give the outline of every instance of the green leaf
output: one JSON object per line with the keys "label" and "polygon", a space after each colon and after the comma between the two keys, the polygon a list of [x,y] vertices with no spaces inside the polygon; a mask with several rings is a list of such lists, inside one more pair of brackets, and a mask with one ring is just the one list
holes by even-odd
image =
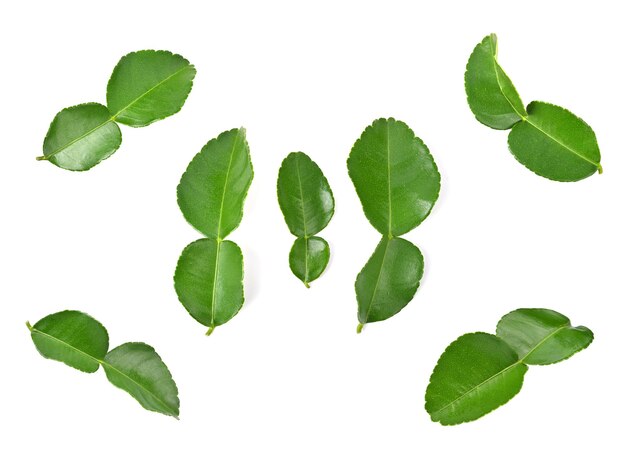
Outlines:
{"label": "green leaf", "polygon": [[334,198],[327,180],[318,165],[302,152],[292,152],[284,160],[280,168],[277,183],[278,201],[286,222],[292,234],[298,237],[308,237],[316,234],[326,227],[334,214]]}
{"label": "green leaf", "polygon": [[107,105],[115,120],[121,123],[135,127],[145,126],[176,113],[181,109],[191,89],[196,70],[185,58],[167,51],[144,50],[130,53],[122,58],[114,69],[107,86]]}
{"label": "green leaf", "polygon": [[432,420],[445,425],[452,425],[475,420],[497,408],[508,401],[520,391],[527,366],[518,360],[517,354],[507,343],[494,335],[478,332],[461,336],[446,349],[440,358],[432,374],[426,393],[426,409]]}
{"label": "green leaf", "polygon": [[577,181],[593,175],[597,171],[602,172],[600,161],[600,153],[595,134],[589,125],[566,109],[550,104],[542,102],[531,102],[528,107],[528,117],[522,122],[515,125],[509,134],[508,141],[510,150],[519,162],[538,175],[557,181]]}
{"label": "green leaf", "polygon": [[84,372],[92,373],[98,371],[99,363],[108,351],[109,341],[107,330],[96,320],[83,312],[69,310],[52,314],[43,318],[32,326],[28,325],[31,333],[31,337],[39,353],[46,358],[60,361],[72,367]]}
{"label": "green leaf", "polygon": [[179,406],[178,389],[168,369],[159,356],[151,346],[143,343],[125,343],[112,350],[106,355],[102,364],[108,379],[115,386],[127,392],[137,400],[145,409],[177,417],[179,413]]}
{"label": "green leaf", "polygon": [[182,177],[177,190],[179,208],[189,223],[206,236],[215,239],[223,239],[239,225],[242,218],[244,201],[253,177],[253,170],[245,135],[245,130],[241,128],[224,132],[207,143],[192,160]]}
{"label": "green leaf", "polygon": [[438,196],[440,188],[440,176],[435,163],[426,146],[405,123],[391,118],[377,120],[363,132],[362,136],[353,146],[348,161],[348,170],[362,204],[364,212],[369,221],[380,233],[389,237],[402,235],[419,225],[429,214]]}
{"label": "green leaf", "polygon": [[118,125],[114,122],[107,108],[101,104],[93,103],[87,103],[64,109],[55,116],[46,135],[43,146],[43,156],[36,158],[40,160],[48,160],[53,164],[64,169],[76,171],[83,171],[91,168],[114,153],[120,146],[122,138]]}
{"label": "green leaf", "polygon": [[408,241],[401,238],[388,238],[383,236],[373,254],[357,277],[355,287],[358,305],[358,314],[359,326],[356,332],[360,332],[364,324],[384,320],[396,314],[410,302],[416,291],[423,273],[423,257],[418,248]]}
{"label": "green leaf", "polygon": [[584,326],[573,327],[567,317],[555,311],[546,309],[519,309],[505,315],[497,325],[497,335],[508,343],[517,353],[525,364],[552,364],[566,359],[587,347],[593,340],[593,332]]}
{"label": "green leaf", "polygon": [[214,328],[227,322],[238,313],[244,303],[243,282],[243,258],[241,250],[233,241],[219,241],[212,239],[200,239],[187,246],[183,251],[179,259],[174,276],[175,287],[179,300],[195,320],[210,328],[207,335],[211,333]]}
{"label": "green leaf", "polygon": [[304,283],[307,288],[310,287],[309,283],[317,279],[324,271],[328,263],[330,256],[330,250],[327,242],[323,239],[319,237],[314,236],[312,237],[300,237],[296,239],[291,249],[289,256],[289,261],[290,267],[295,276],[299,278]]}
{"label": "green leaf", "polygon": [[480,122],[494,129],[508,129],[512,126],[526,117],[526,112],[519,96],[511,81],[497,62],[497,38],[495,34],[491,34],[483,39],[475,48],[468,61],[465,76],[465,87],[469,106],[476,117]]}

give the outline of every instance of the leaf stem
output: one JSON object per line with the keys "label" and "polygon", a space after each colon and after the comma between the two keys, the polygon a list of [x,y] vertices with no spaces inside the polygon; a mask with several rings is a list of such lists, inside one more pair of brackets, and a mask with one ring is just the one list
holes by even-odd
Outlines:
{"label": "leaf stem", "polygon": [[603,169],[601,165],[601,164],[598,163],[597,167],[598,169],[598,173],[601,174],[603,173]]}
{"label": "leaf stem", "polygon": [[303,282],[305,286],[307,289],[310,288],[310,284],[306,281]]}
{"label": "leaf stem", "polygon": [[32,331],[33,327],[31,325],[29,321],[25,321],[27,322],[25,323],[29,330],[30,331]]}
{"label": "leaf stem", "polygon": [[210,327],[205,334],[206,336],[210,336],[213,332],[215,328],[215,326],[214,325],[210,326]]}
{"label": "leaf stem", "polygon": [[37,161],[41,161],[46,160],[48,159],[44,156],[39,156],[35,158]]}
{"label": "leaf stem", "polygon": [[357,334],[360,334],[361,333],[364,326],[364,324],[363,323],[359,323],[356,330]]}

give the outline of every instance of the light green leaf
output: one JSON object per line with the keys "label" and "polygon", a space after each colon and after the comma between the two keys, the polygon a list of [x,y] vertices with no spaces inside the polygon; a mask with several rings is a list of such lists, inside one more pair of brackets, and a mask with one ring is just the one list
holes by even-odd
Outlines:
{"label": "light green leaf", "polygon": [[87,103],[64,109],[55,116],[46,135],[43,146],[43,156],[36,158],[40,160],[48,160],[53,164],[64,169],[76,171],[83,171],[91,168],[114,153],[120,146],[122,139],[118,125],[113,121],[107,108],[101,104],[93,103]]}
{"label": "light green leaf", "polygon": [[383,236],[373,254],[357,277],[355,287],[358,305],[358,315],[359,325],[356,332],[360,332],[364,324],[384,320],[396,314],[410,302],[416,291],[423,273],[423,257],[418,248],[408,241],[401,238],[389,238]]}
{"label": "light green leaf", "polygon": [[144,50],[130,53],[122,58],[114,69],[107,86],[107,105],[115,120],[121,123],[136,127],[144,126],[177,113],[182,107],[191,89],[196,70],[185,58],[167,51]]}
{"label": "light green leaf", "polygon": [[291,249],[289,256],[289,261],[290,267],[295,276],[299,278],[304,283],[307,288],[311,286],[309,283],[317,279],[324,271],[328,263],[330,256],[330,250],[327,242],[323,239],[314,235],[313,237],[300,237],[296,239]]}
{"label": "light green leaf", "polygon": [[519,162],[538,175],[557,181],[577,181],[593,175],[597,171],[602,172],[600,161],[600,153],[595,134],[589,125],[566,109],[550,104],[542,102],[532,102],[528,107],[528,117],[522,122],[515,125],[509,134],[508,141],[510,150]]}
{"label": "light green leaf", "polygon": [[115,386],[127,392],[137,400],[145,409],[177,417],[179,413],[179,406],[178,389],[168,369],[159,356],[151,346],[143,343],[125,343],[112,350],[106,355],[102,364],[108,379]]}
{"label": "light green leaf", "polygon": [[552,364],[566,359],[587,347],[593,340],[593,332],[584,326],[573,327],[567,317],[555,311],[546,309],[519,309],[505,315],[497,325],[497,335],[508,343],[520,355],[520,360],[527,364]]}
{"label": "light green leaf", "polygon": [[465,87],[469,106],[479,122],[495,129],[508,129],[512,126],[526,117],[524,106],[516,90],[511,81],[497,62],[497,38],[494,33],[484,38],[475,48],[468,61],[465,76]]}
{"label": "light green leaf", "polygon": [[69,310],[52,314],[43,318],[32,326],[28,325],[31,333],[31,337],[38,351],[46,358],[59,361],[84,372],[92,373],[98,371],[99,363],[108,351],[109,341],[107,330],[96,320],[83,312]]}
{"label": "light green leaf", "polygon": [[292,152],[284,160],[280,168],[277,183],[278,201],[286,222],[292,234],[298,237],[308,237],[316,234],[325,228],[331,219],[334,212],[334,198],[328,182],[318,165],[302,152]]}
{"label": "light green leaf", "polygon": [[243,257],[240,248],[234,243],[230,241],[217,241],[209,238],[197,240],[185,248],[180,256],[174,277],[175,287],[179,300],[195,320],[209,327],[208,336],[214,328],[227,322],[238,313],[244,303],[243,282]]}
{"label": "light green leaf", "polygon": [[179,207],[188,222],[207,237],[215,239],[223,239],[239,225],[242,218],[244,201],[253,177],[253,171],[249,153],[249,149],[245,136],[245,130],[241,128],[224,132],[207,143],[192,160],[182,177],[177,190]]}
{"label": "light green leaf", "polygon": [[405,123],[391,118],[377,120],[363,132],[362,136],[353,146],[348,161],[348,170],[362,204],[365,215],[373,226],[382,234],[389,237],[402,235],[419,225],[429,214],[438,196],[440,188],[440,176],[434,161],[425,145]]}
{"label": "light green leaf", "polygon": [[494,335],[478,332],[461,336],[446,349],[440,358],[432,374],[426,392],[426,409],[432,420],[445,425],[452,425],[475,420],[497,408],[508,401],[520,391],[527,366],[518,360],[517,354],[507,343]]}

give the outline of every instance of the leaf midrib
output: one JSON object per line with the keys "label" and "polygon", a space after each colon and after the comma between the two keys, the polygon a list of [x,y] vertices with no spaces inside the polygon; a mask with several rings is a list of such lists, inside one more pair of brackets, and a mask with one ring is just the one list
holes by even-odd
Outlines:
{"label": "leaf midrib", "polygon": [[371,298],[366,312],[364,325],[368,321],[370,312],[374,301],[381,277],[387,254],[389,245],[391,241],[383,236],[383,240],[386,244],[381,263],[380,268]]}
{"label": "leaf midrib", "polygon": [[490,47],[492,54],[493,58],[492,60],[493,64],[494,72],[498,86],[502,95],[506,100],[509,104],[515,113],[523,120],[527,120],[527,114],[521,114],[516,108],[504,91],[503,85],[500,80],[497,67],[499,66],[497,59],[497,48],[493,48],[493,42],[494,41],[490,40]]}

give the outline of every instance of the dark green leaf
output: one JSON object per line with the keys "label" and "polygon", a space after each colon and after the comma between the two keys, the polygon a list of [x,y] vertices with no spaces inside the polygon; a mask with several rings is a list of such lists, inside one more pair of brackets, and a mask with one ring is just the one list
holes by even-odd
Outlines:
{"label": "dark green leaf", "polygon": [[465,76],[465,86],[469,105],[476,118],[482,123],[495,129],[508,129],[516,123],[526,117],[526,112],[519,96],[511,81],[497,62],[497,38],[495,34],[491,34],[483,39],[475,48],[468,61]]}
{"label": "dark green leaf", "polygon": [[331,219],[334,212],[334,199],[328,182],[318,165],[305,154],[300,152],[293,152],[288,155],[282,163],[279,172],[277,186],[279,204],[291,233],[298,237],[308,237],[316,234],[326,227]]}
{"label": "dark green leaf", "polygon": [[48,160],[53,164],[62,168],[75,171],[83,171],[91,168],[114,153],[119,148],[122,138],[118,125],[114,122],[107,108],[101,104],[93,103],[88,103],[64,109],[56,115],[50,126],[43,145],[43,156],[37,159],[42,160]]}
{"label": "dark green leaf", "polygon": [[122,58],[115,67],[107,86],[107,105],[115,120],[121,123],[136,127],[145,126],[176,113],[181,109],[192,87],[192,83],[196,72],[194,66],[181,56],[165,51],[144,50],[130,53]]}
{"label": "dark green leaf", "polygon": [[380,233],[389,237],[402,235],[419,225],[429,214],[438,196],[440,187],[440,176],[434,161],[425,145],[405,123],[390,118],[375,120],[363,133],[352,148],[348,161],[348,170],[362,204],[364,212],[369,221]]}
{"label": "dark green leaf", "polygon": [[358,307],[359,332],[364,324],[384,320],[398,313],[413,297],[419,285],[423,272],[423,257],[418,248],[408,241],[401,238],[389,238],[383,236],[373,254],[357,277],[355,285]]}
{"label": "dark green leaf", "polygon": [[573,327],[567,317],[557,312],[546,309],[519,309],[505,315],[497,325],[497,335],[508,343],[520,355],[520,360],[527,364],[552,364],[568,358],[587,347],[593,340],[593,332],[584,326]]}
{"label": "dark green leaf", "polygon": [[299,237],[294,243],[289,255],[289,261],[290,267],[295,276],[299,278],[305,285],[308,289],[310,283],[319,277],[325,269],[329,261],[330,253],[328,244],[324,239],[314,236],[312,237]]}
{"label": "dark green leaf", "polygon": [[179,406],[178,389],[168,369],[159,356],[151,346],[143,343],[125,343],[112,350],[106,355],[102,364],[108,379],[114,385],[127,392],[137,400],[145,409],[177,417],[179,413]]}
{"label": "dark green leaf", "polygon": [[104,357],[107,352],[109,344],[108,334],[105,328],[96,320],[87,314],[77,311],[63,311],[44,317],[33,326],[29,326],[32,340],[40,354],[46,358],[57,360],[84,372],[94,373],[99,369],[99,363]]}
{"label": "dark green leaf", "polygon": [[243,287],[243,258],[240,248],[234,243],[230,241],[217,241],[213,239],[200,239],[187,246],[183,251],[179,259],[174,276],[175,287],[179,300],[195,320],[210,328],[207,334],[212,332],[214,328],[227,322],[241,309],[244,300]]}
{"label": "dark green leaf", "polygon": [[432,374],[426,393],[426,409],[432,420],[445,425],[452,425],[475,420],[497,408],[508,401],[520,391],[527,366],[518,360],[517,354],[507,343],[494,335],[478,332],[461,336],[446,349],[440,358]]}
{"label": "dark green leaf", "polygon": [[179,207],[189,223],[206,236],[215,239],[223,239],[238,226],[242,218],[244,201],[253,177],[253,172],[249,154],[249,149],[245,136],[245,130],[241,128],[227,131],[207,143],[192,160],[182,177],[177,190]]}
{"label": "dark green leaf", "polygon": [[602,172],[600,164],[600,152],[594,132],[584,121],[565,109],[554,105],[542,102],[532,102],[528,107],[528,116],[524,121],[514,125],[508,137],[509,148],[518,161],[535,173],[546,178],[559,181],[577,181],[592,175],[597,171]]}

